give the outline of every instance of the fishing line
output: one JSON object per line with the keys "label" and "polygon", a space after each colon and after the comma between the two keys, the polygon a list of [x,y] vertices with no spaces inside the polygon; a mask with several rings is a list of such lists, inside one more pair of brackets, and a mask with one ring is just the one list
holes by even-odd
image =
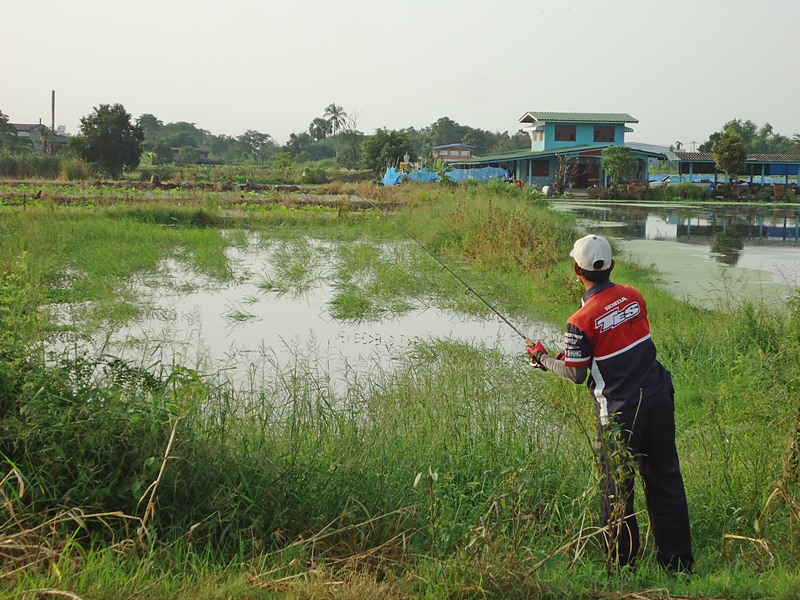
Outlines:
{"label": "fishing line", "polygon": [[430,250],[415,237],[392,218],[369,198],[361,195],[348,183],[358,197],[366,200],[369,204],[398,229],[407,237],[414,242],[427,254],[432,258],[445,270],[478,299],[482,303],[523,339],[528,340],[527,336],[524,334],[489,302],[443,261]]}

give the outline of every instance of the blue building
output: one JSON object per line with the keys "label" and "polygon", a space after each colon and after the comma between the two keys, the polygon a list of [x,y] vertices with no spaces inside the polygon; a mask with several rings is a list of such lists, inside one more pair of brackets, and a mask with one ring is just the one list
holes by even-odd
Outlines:
{"label": "blue building", "polygon": [[[552,184],[557,177],[563,176],[567,187],[584,188],[606,184],[601,164],[602,151],[609,146],[625,145],[625,134],[633,131],[627,125],[639,122],[626,113],[579,113],[529,111],[519,119],[531,137],[531,149],[471,158],[453,162],[453,167],[465,169],[496,167],[507,170],[513,179],[539,187]],[[636,179],[648,180],[648,162],[650,158],[665,159],[665,154],[630,146],[639,164],[639,169]]]}

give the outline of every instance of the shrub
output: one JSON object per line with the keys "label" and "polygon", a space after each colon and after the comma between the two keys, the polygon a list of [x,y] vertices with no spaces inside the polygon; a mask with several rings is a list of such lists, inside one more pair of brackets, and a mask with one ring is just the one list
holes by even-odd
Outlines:
{"label": "shrub", "polygon": [[649,184],[645,181],[640,180],[636,180],[628,183],[627,188],[627,192],[630,199],[642,199],[647,188]]}
{"label": "shrub", "polygon": [[88,164],[83,160],[77,157],[68,157],[61,160],[61,173],[63,178],[70,181],[89,179],[90,171]]}
{"label": "shrub", "polygon": [[178,170],[175,166],[169,165],[163,165],[159,166],[155,166],[140,170],[139,175],[139,181],[151,181],[154,174],[157,175],[160,181],[175,181]]}
{"label": "shrub", "polygon": [[667,186],[662,186],[658,187],[648,187],[645,191],[643,195],[643,199],[648,200],[664,200],[667,194],[668,188]]}
{"label": "shrub", "polygon": [[772,192],[769,186],[760,186],[755,196],[757,201],[763,202],[767,202],[771,200],[772,196]]}
{"label": "shrub", "polygon": [[689,199],[703,199],[705,196],[705,191],[700,187],[692,183],[684,182],[671,187],[672,195],[682,198]]}
{"label": "shrub", "polygon": [[607,197],[607,192],[608,194],[607,188],[602,187],[598,186],[593,186],[587,189],[587,194],[589,198],[596,199],[603,198]]}
{"label": "shrub", "polygon": [[[521,190],[514,184],[508,181],[492,178],[485,183],[479,182],[474,182],[480,185],[484,185],[489,192],[493,194],[500,195],[516,196]],[[470,180],[466,180],[462,185],[468,182]]]}
{"label": "shrub", "polygon": [[304,169],[302,176],[302,182],[308,184],[321,184],[328,183],[330,179],[326,168],[309,166]]}

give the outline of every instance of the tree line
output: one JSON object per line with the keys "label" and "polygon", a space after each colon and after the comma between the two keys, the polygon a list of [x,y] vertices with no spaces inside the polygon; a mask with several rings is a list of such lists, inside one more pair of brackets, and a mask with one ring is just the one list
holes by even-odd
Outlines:
{"label": "tree line", "polygon": [[151,114],[143,114],[137,120],[144,130],[144,150],[152,153],[155,161],[165,163],[175,161],[176,148],[207,153],[210,158],[230,163],[253,161],[268,164],[281,152],[300,163],[333,159],[341,167],[380,170],[389,158],[409,156],[413,162],[431,156],[433,147],[446,144],[461,143],[475,146],[477,155],[529,148],[529,139],[526,133],[491,132],[459,124],[448,117],[442,117],[430,125],[421,129],[409,128],[392,131],[380,128],[371,137],[359,130],[358,114],[348,113],[334,102],[326,107],[322,116],[316,117],[311,121],[306,131],[291,134],[286,144],[278,145],[269,134],[249,130],[238,136],[215,135],[190,123],[182,122],[165,124]]}
{"label": "tree line", "polygon": [[710,135],[708,140],[698,147],[699,152],[712,152],[715,144],[721,141],[725,133],[738,135],[741,139],[745,152],[749,154],[763,153],[768,154],[795,154],[800,152],[800,133],[796,133],[790,138],[776,132],[771,124],[767,123],[760,127],[750,120],[734,119],[724,124],[721,130]]}
{"label": "tree line", "polygon": [[[165,123],[153,114],[145,113],[134,119],[121,104],[101,104],[90,114],[81,118],[79,134],[69,138],[66,152],[82,158],[99,172],[118,178],[123,171],[136,168],[142,161],[151,165],[212,163],[253,164],[285,168],[290,164],[329,161],[332,166],[351,169],[367,169],[379,174],[389,163],[404,160],[423,164],[431,161],[434,146],[458,143],[472,145],[477,156],[530,148],[530,140],[526,132],[492,132],[460,124],[445,116],[426,127],[391,130],[380,128],[370,136],[359,130],[359,114],[354,112],[349,113],[334,102],[325,107],[321,115],[312,119],[306,131],[290,134],[288,141],[280,146],[268,133],[248,130],[237,136],[218,135],[185,121]],[[736,119],[725,124],[719,132],[712,133],[699,150],[709,152],[729,136],[737,137],[745,153],[800,153],[800,134],[795,133],[792,138],[776,133],[769,122],[760,127],[749,120],[743,121]],[[22,154],[33,151],[31,141],[18,137],[7,116],[0,111],[0,154]],[[55,134],[42,124],[42,138],[46,139]]]}
{"label": "tree line", "polygon": [[[209,163],[281,165],[329,160],[335,166],[351,169],[368,169],[377,173],[390,161],[404,158],[416,162],[432,156],[432,147],[455,143],[463,143],[475,146],[477,155],[529,148],[529,139],[526,133],[491,132],[459,124],[448,117],[442,117],[427,127],[396,130],[379,129],[371,136],[359,130],[359,114],[346,112],[342,106],[331,102],[320,116],[312,119],[306,131],[291,134],[285,144],[278,144],[270,134],[254,130],[248,130],[237,136],[213,134],[194,123],[182,121],[166,123],[153,114],[145,113],[134,119],[121,104],[101,104],[90,114],[81,118],[78,135],[70,137],[66,152],[83,158],[99,172],[116,177],[144,162],[151,165]],[[22,154],[33,152],[31,141],[18,137],[7,116],[0,112],[0,153]]]}

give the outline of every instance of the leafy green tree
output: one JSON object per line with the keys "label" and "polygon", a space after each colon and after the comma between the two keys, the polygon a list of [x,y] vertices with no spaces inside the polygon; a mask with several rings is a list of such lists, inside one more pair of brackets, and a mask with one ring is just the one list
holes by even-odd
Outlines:
{"label": "leafy green tree", "polygon": [[285,181],[290,179],[291,174],[294,163],[293,157],[287,152],[281,151],[283,152],[277,152],[273,157],[272,162],[272,166],[279,174],[281,178]]}
{"label": "leafy green tree", "polygon": [[381,173],[389,164],[398,163],[408,155],[410,161],[416,161],[417,157],[407,133],[400,131],[390,131],[382,128],[377,130],[375,134],[367,138],[361,145],[361,162],[363,166],[377,174]]}
{"label": "leafy green tree", "polygon": [[27,139],[18,137],[15,128],[9,121],[9,117],[0,111],[0,152],[4,151],[13,154],[32,151],[32,143]]}
{"label": "leafy green tree", "polygon": [[440,118],[428,127],[416,133],[413,129],[407,130],[419,155],[425,157],[430,157],[435,146],[459,143],[474,146],[476,156],[521,149],[530,148],[530,139],[526,133],[519,131],[512,137],[507,132],[495,133],[462,125],[445,116]]}
{"label": "leafy green tree", "polygon": [[173,155],[172,150],[169,144],[166,140],[162,140],[153,144],[145,145],[150,147],[148,149],[152,154],[152,163],[158,165],[168,164],[173,162]]}
{"label": "leafy green tree", "polygon": [[194,123],[185,122],[181,122],[169,123],[160,128],[158,139],[163,139],[167,141],[172,148],[179,148],[183,146],[195,146],[199,148],[207,147],[206,141],[210,133],[197,127]]}
{"label": "leafy green tree", "polygon": [[326,138],[329,133],[331,132],[332,128],[331,122],[323,118],[317,117],[310,123],[308,133],[316,141],[320,141]]}
{"label": "leafy green tree", "polygon": [[639,167],[638,162],[631,149],[626,146],[609,146],[602,151],[601,165],[605,173],[609,178],[612,184],[619,184],[625,179],[634,177],[637,175]]}
{"label": "leafy green tree", "polygon": [[145,142],[149,143],[153,143],[160,137],[160,133],[165,124],[153,115],[148,113],[144,113],[139,117],[137,121],[144,131],[145,138]]}
{"label": "leafy green tree", "polygon": [[714,143],[712,150],[717,169],[726,174],[728,181],[734,179],[741,173],[745,172],[745,162],[747,158],[747,154],[742,137],[734,128],[724,130],[719,140]]}
{"label": "leafy green tree", "polygon": [[10,124],[9,117],[0,110],[0,140],[5,141],[6,138],[12,136],[16,137],[16,132],[13,126]]}
{"label": "leafy green tree", "polygon": [[243,151],[257,156],[271,141],[271,136],[268,134],[259,132],[255,130],[248,130],[237,137],[237,141],[240,145]]}
{"label": "leafy green tree", "polygon": [[454,185],[458,183],[452,179],[449,174],[452,170],[452,166],[446,161],[439,159],[437,159],[435,164],[433,170],[439,177],[439,182],[445,185]]}
{"label": "leafy green tree", "polygon": [[[530,137],[528,133],[522,130],[518,130],[514,135],[504,132],[496,137],[495,144],[491,151],[494,153],[509,152],[519,150],[525,150],[530,149],[531,145]],[[466,142],[476,146],[476,154],[480,147],[479,143]]]}
{"label": "leafy green tree", "polygon": [[347,115],[343,108],[332,102],[325,110],[324,117],[330,124],[333,135],[335,137],[337,133],[345,124]]}
{"label": "leafy green tree", "polygon": [[293,157],[298,155],[304,151],[308,151],[310,147],[315,143],[313,139],[308,133],[298,133],[300,134],[291,133],[289,139],[283,149],[288,152]]}
{"label": "leafy green tree", "polygon": [[743,121],[739,119],[735,119],[726,123],[721,131],[713,133],[709,136],[709,140],[699,146],[698,150],[702,152],[713,152],[713,145],[719,141],[726,130],[730,130],[738,133],[742,140],[746,153],[789,153],[794,151],[794,145],[791,139],[786,136],[776,133],[772,125],[767,122],[761,127],[749,120]]}
{"label": "leafy green tree", "polygon": [[227,158],[231,157],[239,154],[236,148],[237,143],[235,138],[231,136],[222,134],[223,135],[211,135],[209,138],[209,147],[211,154],[219,158]]}
{"label": "leafy green tree", "polygon": [[182,165],[196,164],[199,160],[201,155],[200,149],[194,146],[182,146],[179,150],[175,158],[175,163]]}
{"label": "leafy green tree", "polygon": [[358,128],[359,115],[358,112],[348,115],[344,128],[341,131],[336,141],[337,143],[336,150],[337,162],[344,167],[353,169],[357,168],[360,162],[360,148],[361,144],[366,137]]}
{"label": "leafy green tree", "polygon": [[132,169],[138,166],[143,148],[144,132],[141,125],[132,123],[131,116],[119,103],[113,105],[103,104],[96,108],[92,114],[81,118],[80,135],[70,139],[70,144],[84,160],[100,169],[111,177],[118,178],[126,168]]}
{"label": "leafy green tree", "polygon": [[448,117],[441,117],[430,126],[428,137],[432,146],[437,146],[464,142],[463,138],[468,129],[460,125]]}

